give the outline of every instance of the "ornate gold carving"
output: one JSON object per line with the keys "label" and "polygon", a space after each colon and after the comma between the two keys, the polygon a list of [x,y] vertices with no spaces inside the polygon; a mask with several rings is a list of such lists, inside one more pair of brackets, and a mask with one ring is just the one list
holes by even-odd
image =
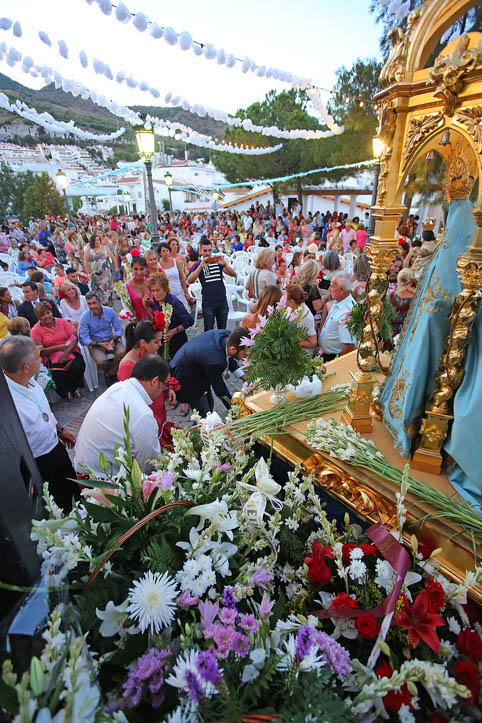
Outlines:
{"label": "ornate gold carving", "polygon": [[396,506],[386,501],[374,490],[363,485],[356,479],[339,468],[334,464],[326,462],[319,454],[315,454],[304,462],[303,466],[308,473],[315,475],[315,482],[338,498],[345,504],[360,514],[366,515],[377,519],[390,528],[396,524]]}
{"label": "ornate gold carving", "polygon": [[239,418],[249,416],[250,412],[246,405],[246,396],[241,392],[235,392],[232,397],[232,404],[238,407],[239,413]]}
{"label": "ornate gold carving", "polygon": [[406,393],[410,386],[410,382],[407,381],[409,376],[408,371],[404,371],[399,373],[399,377],[393,386],[388,406],[392,418],[402,418],[402,413],[401,408],[403,404]]}
{"label": "ornate gold carving", "polygon": [[476,67],[482,56],[482,41],[475,47],[469,49],[470,37],[465,33],[457,42],[455,49],[451,55],[439,54],[430,72],[431,79],[426,85],[437,84],[433,95],[442,99],[444,103],[443,113],[451,118],[455,114],[459,94],[465,85],[464,76]]}
{"label": "ornate gold carving", "polygon": [[482,153],[482,106],[476,106],[472,107],[465,107],[460,109],[455,116],[455,120],[466,127],[468,133],[474,140],[476,147],[478,153]]}
{"label": "ornate gold carving", "polygon": [[379,76],[379,84],[382,89],[386,88],[393,84],[402,81],[405,75],[405,41],[402,29],[398,26],[390,30],[387,37],[391,45],[389,56]]}
{"label": "ornate gold carving", "polygon": [[457,260],[457,269],[463,289],[455,298],[450,316],[450,330],[442,349],[438,370],[435,374],[435,387],[426,404],[426,414],[420,427],[421,439],[420,445],[411,464],[418,469],[427,469],[431,467],[430,471],[440,471],[442,446],[447,434],[452,411],[453,398],[462,381],[464,374],[464,365],[467,349],[471,341],[471,330],[482,301],[482,294],[480,288],[482,284],[482,249],[470,247],[467,252],[461,253]]}
{"label": "ornate gold carving", "polygon": [[389,163],[392,153],[392,149],[390,146],[386,146],[381,157],[380,163],[376,204],[378,207],[383,206],[387,190],[387,183],[389,172]]}
{"label": "ornate gold carving", "polygon": [[406,166],[408,162],[426,135],[440,126],[443,121],[443,116],[439,113],[435,113],[411,118],[409,124],[406,135],[403,153],[403,160],[402,165]]}
{"label": "ornate gold carving", "polygon": [[377,135],[383,142],[387,146],[391,147],[396,125],[396,118],[397,114],[392,102],[388,100],[383,100],[378,113],[378,124]]}
{"label": "ornate gold carving", "polygon": [[458,199],[465,199],[469,197],[471,191],[475,181],[475,172],[472,161],[463,145],[461,141],[457,141],[451,153],[446,162],[445,168],[445,172],[442,183],[444,197],[447,202]]}
{"label": "ornate gold carving", "polygon": [[352,387],[348,403],[342,411],[342,422],[349,424],[356,430],[360,432],[370,432],[372,429],[372,420],[369,412],[370,408],[372,390],[376,380],[371,374],[357,369],[356,373],[350,372],[353,379]]}

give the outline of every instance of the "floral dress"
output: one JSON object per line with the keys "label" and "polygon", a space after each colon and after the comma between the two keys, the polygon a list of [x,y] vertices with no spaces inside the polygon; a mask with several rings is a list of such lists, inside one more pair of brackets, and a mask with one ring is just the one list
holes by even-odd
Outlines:
{"label": "floral dress", "polygon": [[99,252],[92,249],[89,250],[89,261],[91,268],[91,286],[93,291],[97,291],[102,295],[102,305],[112,304],[117,298],[113,285],[113,271],[112,262],[109,253],[103,247]]}

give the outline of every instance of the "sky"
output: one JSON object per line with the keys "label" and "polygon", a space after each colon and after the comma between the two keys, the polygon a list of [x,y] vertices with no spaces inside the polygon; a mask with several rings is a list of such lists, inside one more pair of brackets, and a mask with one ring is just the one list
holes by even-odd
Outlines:
{"label": "sky", "polygon": [[[167,44],[164,39],[154,40],[147,31],[141,33],[131,23],[121,24],[114,15],[104,16],[95,1],[90,5],[84,0],[1,0],[0,15],[20,22],[24,34],[19,39],[10,31],[0,31],[0,40],[32,58],[37,65],[46,64],[62,74],[119,103],[129,105],[165,105],[164,96],[168,91],[187,100],[231,113],[263,98],[269,89],[286,90],[291,86],[272,79],[260,78],[250,72],[243,75],[240,62],[232,69]],[[311,77],[315,84],[330,89],[336,81],[335,71],[342,65],[349,67],[357,58],[380,57],[378,41],[381,30],[369,12],[369,0],[245,0],[241,3],[233,0],[180,0],[176,2],[161,0],[123,0],[130,12],[143,12],[153,21],[164,27],[170,26],[178,32],[189,31],[194,40],[208,42],[242,59],[247,56],[260,65],[272,66],[305,77]],[[95,74],[90,62],[95,57],[109,64],[114,75],[120,70],[140,81],[145,80],[160,91],[161,97],[156,101],[150,94]],[[14,69],[1,60],[0,72],[30,87],[39,88],[43,83],[22,72],[20,62]],[[69,50],[69,57],[66,61],[58,52],[57,40],[64,40]],[[53,42],[50,48],[38,39],[38,30],[44,30]],[[79,60],[79,50],[84,50],[90,60],[87,70],[82,67]],[[330,95],[324,94],[325,103]]]}

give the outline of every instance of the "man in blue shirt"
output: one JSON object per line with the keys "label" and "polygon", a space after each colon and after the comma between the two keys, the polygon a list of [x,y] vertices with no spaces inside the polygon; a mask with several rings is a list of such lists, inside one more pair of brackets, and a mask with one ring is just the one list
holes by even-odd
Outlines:
{"label": "man in blue shirt", "polygon": [[121,341],[123,333],[121,322],[113,309],[101,304],[101,300],[96,291],[91,291],[85,296],[89,310],[82,314],[79,324],[79,339],[82,344],[89,347],[90,353],[95,362],[104,372],[107,386],[117,381],[117,372],[119,364],[125,353],[125,348]]}
{"label": "man in blue shirt", "polygon": [[231,243],[231,252],[241,251],[244,250],[244,245],[240,238],[239,234],[235,234]]}

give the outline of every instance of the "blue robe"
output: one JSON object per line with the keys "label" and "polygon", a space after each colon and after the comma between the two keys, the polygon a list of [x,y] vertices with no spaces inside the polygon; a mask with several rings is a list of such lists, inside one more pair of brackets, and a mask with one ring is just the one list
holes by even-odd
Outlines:
{"label": "blue robe", "polygon": [[[449,317],[455,297],[462,289],[456,269],[457,258],[471,242],[475,229],[475,225],[470,209],[473,205],[467,200],[455,200],[450,205],[445,232],[413,300],[403,328],[401,342],[393,359],[389,375],[383,387],[380,399],[383,409],[383,422],[394,438],[394,446],[402,456],[408,457],[413,439],[418,433],[420,421],[424,413],[426,400],[435,387],[434,375],[438,367],[443,344],[449,332]],[[472,395],[475,386],[481,388],[482,376],[476,385],[477,365],[482,373],[482,318],[479,313],[480,331],[475,330],[474,343],[469,348],[467,359],[466,373],[461,387],[455,396],[454,411],[456,418],[446,449],[462,467],[462,458],[469,474],[476,474],[471,487],[473,493],[478,489],[479,503],[482,502],[482,447],[477,439],[477,406],[473,404]],[[467,407],[471,408],[472,418],[471,427],[466,428]],[[456,487],[466,497],[464,487]],[[461,476],[457,467],[452,474]],[[479,449],[479,461],[474,462]],[[482,411],[482,404],[478,403],[478,409]],[[482,418],[479,412],[478,427]]]}

